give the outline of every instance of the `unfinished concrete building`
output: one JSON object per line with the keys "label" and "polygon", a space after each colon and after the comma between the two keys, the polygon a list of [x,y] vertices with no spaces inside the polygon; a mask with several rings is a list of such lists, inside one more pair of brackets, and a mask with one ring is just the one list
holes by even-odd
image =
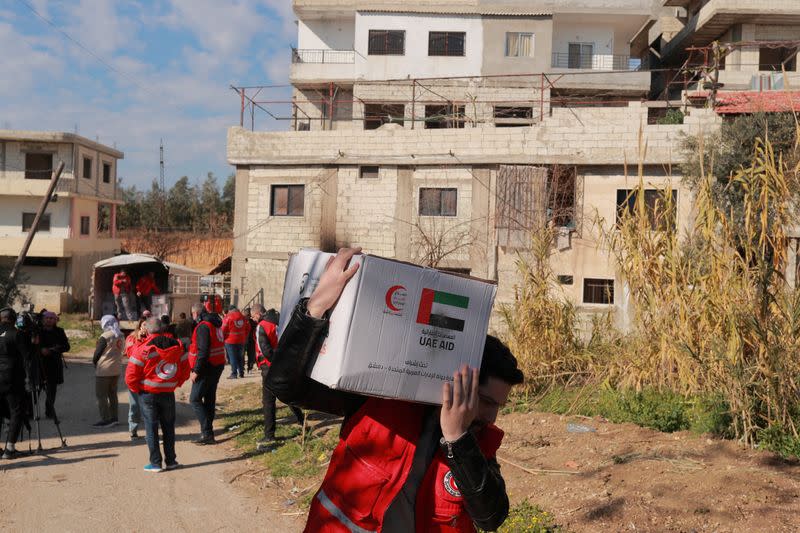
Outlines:
{"label": "unfinished concrete building", "polygon": [[0,130],[0,254],[0,261],[10,267],[16,260],[42,199],[46,194],[53,169],[63,160],[65,168],[56,187],[56,192],[45,213],[19,275],[19,281],[27,299],[37,307],[59,312],[85,306],[88,300],[93,263],[120,253],[121,242],[116,235],[116,209],[123,203],[117,180],[117,162],[125,156],[121,151],[72,133],[5,130]]}
{"label": "unfinished concrete building", "polygon": [[[681,232],[688,224],[691,199],[678,174],[680,136],[713,128],[719,119],[712,110],[690,109],[682,124],[662,125],[650,120],[650,104],[642,101],[652,89],[646,61],[631,55],[630,43],[663,7],[663,1],[623,0],[552,2],[407,2],[396,4],[334,0],[295,0],[298,23],[298,48],[293,50],[291,107],[285,116],[291,131],[261,132],[234,126],[228,133],[228,161],[236,167],[236,213],[231,287],[241,306],[256,298],[278,307],[288,255],[305,246],[329,250],[357,244],[370,253],[428,264],[499,281],[499,302],[511,302],[517,280],[515,259],[528,251],[530,229],[550,225],[557,229],[552,264],[565,295],[589,313],[624,307],[624,289],[606,251],[598,247],[597,224],[613,225],[639,181],[636,165],[640,163],[648,203],[656,204],[664,187],[673,187],[677,207],[675,223]],[[240,87],[243,126],[247,112],[271,105]]]}

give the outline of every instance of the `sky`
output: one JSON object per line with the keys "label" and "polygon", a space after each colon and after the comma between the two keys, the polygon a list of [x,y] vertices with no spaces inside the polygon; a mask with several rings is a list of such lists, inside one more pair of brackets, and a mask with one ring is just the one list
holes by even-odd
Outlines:
{"label": "sky", "polygon": [[[0,0],[0,129],[40,130],[73,132],[124,151],[125,157],[117,171],[124,184],[146,189],[159,174],[159,141],[163,139],[165,151],[165,173],[167,187],[184,175],[201,182],[210,170],[222,181],[234,169],[225,161],[227,128],[239,123],[240,99],[230,86],[287,85],[291,47],[297,39],[291,0]],[[286,129],[285,122],[268,121],[262,112],[256,122],[256,129]],[[286,99],[287,89],[272,89],[261,94],[263,98]]]}

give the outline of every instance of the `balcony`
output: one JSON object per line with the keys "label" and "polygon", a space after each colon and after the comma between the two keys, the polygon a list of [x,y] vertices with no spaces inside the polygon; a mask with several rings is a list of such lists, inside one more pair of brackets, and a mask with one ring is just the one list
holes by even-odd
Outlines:
{"label": "balcony", "polygon": [[[51,236],[46,233],[37,233],[32,242],[28,255],[32,257],[71,257],[75,255],[83,255],[95,253],[107,253],[111,255],[118,253],[121,247],[121,239],[112,238],[74,238],[70,239]],[[26,237],[3,237],[0,241],[0,255],[16,257],[20,252]]]}
{"label": "balcony", "polygon": [[637,71],[642,70],[643,65],[639,58],[634,58],[628,55],[592,54],[584,54],[564,53],[554,52],[552,55],[551,67],[561,69],[597,70],[602,71]]}
{"label": "balcony", "polygon": [[[646,94],[650,88],[650,73],[640,59],[626,55],[559,53],[552,53],[552,60],[551,64],[554,75],[562,74],[552,79],[557,80],[557,88],[584,91],[596,91],[600,90],[630,97],[640,97]],[[587,75],[569,75],[573,73]]]}
{"label": "balcony", "polygon": [[[88,181],[84,183],[79,180],[62,175],[57,183],[55,192],[66,197],[76,197],[101,198],[113,203],[123,203],[120,189],[112,190],[113,184],[104,184],[100,191],[96,190],[94,184]],[[13,196],[44,196],[49,188],[50,179],[35,179],[11,178],[0,180],[0,195]]]}
{"label": "balcony", "polygon": [[292,49],[292,61],[290,78],[293,83],[300,82],[307,82],[352,81],[355,76],[355,50],[314,49]]}

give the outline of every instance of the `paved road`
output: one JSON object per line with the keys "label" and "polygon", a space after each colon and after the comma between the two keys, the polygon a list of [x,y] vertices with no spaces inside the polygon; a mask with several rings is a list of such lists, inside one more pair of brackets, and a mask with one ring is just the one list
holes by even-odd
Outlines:
{"label": "paved road", "polygon": [[[178,400],[177,459],[184,466],[176,471],[153,474],[142,471],[148,456],[144,438],[132,444],[127,433],[127,424],[104,430],[96,430],[90,427],[98,418],[94,397],[94,374],[88,356],[68,359],[65,384],[60,389],[56,405],[68,446],[60,449],[54,425],[48,420],[42,420],[44,453],[11,461],[0,461],[0,531],[56,531],[60,532],[113,531],[288,531],[298,528],[284,518],[265,511],[268,506],[230,485],[225,471],[242,459],[227,456],[222,446],[198,447],[189,441],[196,436],[197,426],[188,403],[188,383],[176,393]],[[126,388],[120,382],[120,417],[126,418],[128,409]],[[28,442],[20,441],[18,449],[28,450]]]}

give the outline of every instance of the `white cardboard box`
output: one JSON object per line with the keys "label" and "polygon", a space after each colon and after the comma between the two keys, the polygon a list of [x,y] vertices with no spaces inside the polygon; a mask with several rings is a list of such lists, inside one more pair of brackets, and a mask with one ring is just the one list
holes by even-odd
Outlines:
{"label": "white cardboard box", "polygon": [[[494,283],[370,255],[362,255],[353,258],[362,265],[347,286],[330,316],[329,331],[310,373],[311,378],[329,387],[374,396],[394,398],[440,405],[442,385],[464,363],[476,368],[480,366],[491,312],[496,292]],[[282,334],[299,300],[312,294],[332,254],[311,250],[303,250],[291,257],[286,274],[279,329]]]}

